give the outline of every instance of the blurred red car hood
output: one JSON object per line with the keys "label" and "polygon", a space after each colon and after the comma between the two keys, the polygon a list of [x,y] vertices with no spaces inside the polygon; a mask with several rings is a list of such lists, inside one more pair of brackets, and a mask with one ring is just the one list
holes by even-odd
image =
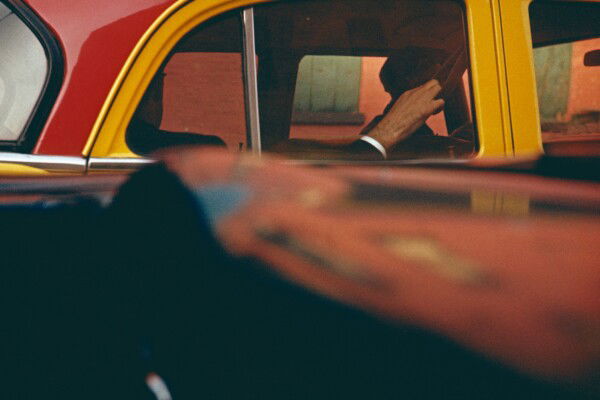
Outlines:
{"label": "blurred red car hood", "polygon": [[322,168],[292,166],[281,161],[201,151],[168,154],[164,161],[196,196],[220,241],[232,254],[257,258],[287,279],[336,300],[364,309],[385,319],[412,324],[440,333],[470,348],[523,371],[552,378],[588,377],[600,360],[600,185],[498,171],[436,168],[357,167],[345,166]]}

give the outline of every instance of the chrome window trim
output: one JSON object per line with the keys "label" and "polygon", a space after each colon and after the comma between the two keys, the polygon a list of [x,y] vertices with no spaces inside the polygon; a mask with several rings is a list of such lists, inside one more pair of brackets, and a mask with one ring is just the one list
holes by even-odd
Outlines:
{"label": "chrome window trim", "polygon": [[82,157],[72,156],[44,155],[37,155],[16,153],[4,152],[0,152],[0,163],[5,163],[18,164],[41,169],[52,172],[62,172],[85,173],[87,165],[86,159]]}
{"label": "chrome window trim", "polygon": [[246,104],[246,113],[247,125],[249,129],[248,142],[253,154],[257,155],[261,155],[260,117],[259,119],[258,87],[255,38],[254,19],[254,15],[253,8],[248,8],[243,10],[242,14],[243,24],[243,49],[244,81],[245,83],[244,88]]}
{"label": "chrome window trim", "polygon": [[145,158],[141,158],[133,157],[129,158],[125,157],[106,157],[102,158],[98,157],[92,157],[88,159],[87,170],[91,172],[126,171],[133,171],[141,168],[146,165],[156,162],[156,160]]}

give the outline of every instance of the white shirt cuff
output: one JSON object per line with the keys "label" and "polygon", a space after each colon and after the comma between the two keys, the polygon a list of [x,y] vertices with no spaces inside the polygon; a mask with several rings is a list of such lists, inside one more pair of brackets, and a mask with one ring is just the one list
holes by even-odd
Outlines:
{"label": "white shirt cuff", "polygon": [[385,147],[378,141],[372,137],[365,135],[359,139],[366,142],[373,146],[374,148],[380,152],[384,159],[384,160],[387,159],[387,153]]}

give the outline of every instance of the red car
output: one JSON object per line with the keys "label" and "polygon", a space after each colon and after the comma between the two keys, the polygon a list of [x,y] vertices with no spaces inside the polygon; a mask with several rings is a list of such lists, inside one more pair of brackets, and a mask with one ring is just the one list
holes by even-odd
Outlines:
{"label": "red car", "polygon": [[486,168],[452,166],[383,168],[375,166],[299,167],[275,160],[261,160],[214,151],[193,149],[164,154],[164,163],[139,171],[112,196],[122,177],[102,177],[0,180],[3,266],[3,364],[11,377],[4,386],[10,398],[121,398],[168,397],[329,399],[334,398],[539,398],[582,399],[597,398],[600,257],[599,184],[586,175],[586,168],[597,166],[584,159],[579,176],[574,169],[578,160],[569,160],[571,180],[552,176],[565,160],[545,159],[536,165]]}

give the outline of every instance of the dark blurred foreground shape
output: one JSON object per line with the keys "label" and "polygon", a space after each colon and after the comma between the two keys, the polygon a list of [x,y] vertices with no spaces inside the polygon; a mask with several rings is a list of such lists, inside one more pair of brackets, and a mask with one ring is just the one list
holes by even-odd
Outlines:
{"label": "dark blurred foreground shape", "polygon": [[[583,385],[553,382],[520,372],[435,333],[406,324],[390,322],[286,279],[258,259],[231,255],[215,237],[209,218],[195,196],[197,188],[182,159],[176,167],[179,177],[160,163],[133,175],[121,188],[108,209],[92,200],[42,207],[3,206],[0,210],[4,228],[2,235],[2,315],[0,350],[2,399],[153,399],[143,381],[150,370],[162,375],[175,399],[507,399],[565,399],[598,398],[587,376]],[[230,170],[231,176],[252,172],[253,166]],[[203,173],[208,186],[218,181],[208,170]],[[322,174],[319,169],[305,171],[308,178]],[[397,197],[410,192],[398,189],[393,192]]]}

